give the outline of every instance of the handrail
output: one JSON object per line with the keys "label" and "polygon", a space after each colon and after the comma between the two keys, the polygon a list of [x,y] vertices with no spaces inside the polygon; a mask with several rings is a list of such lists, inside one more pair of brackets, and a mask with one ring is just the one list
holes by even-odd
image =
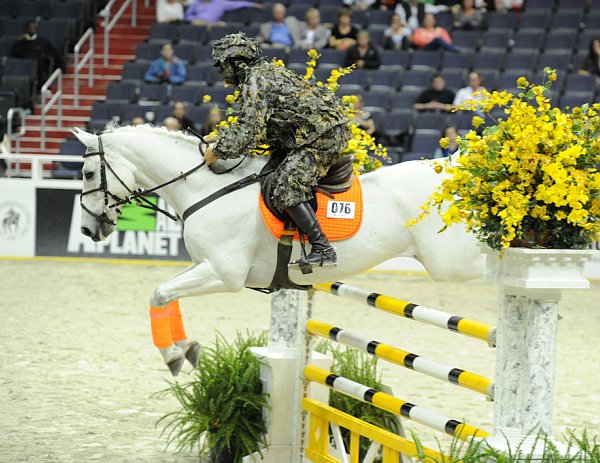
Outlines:
{"label": "handrail", "polygon": [[[77,107],[79,103],[79,86],[80,72],[89,61],[88,87],[92,87],[94,83],[94,30],[90,27],[84,34],[77,43],[74,48],[74,103]],[[82,58],[80,63],[79,59],[80,51],[87,41],[89,41],[89,49]]]}
{"label": "handrail", "polygon": [[[28,178],[19,178],[20,181],[43,181],[48,179],[44,178],[43,175],[44,171],[43,166],[45,164],[57,162],[71,162],[75,163],[79,162],[83,163],[84,159],[80,156],[62,155],[18,154],[4,154],[0,152],[0,159],[6,159],[8,165],[13,162],[18,164],[22,163],[31,163],[31,176]],[[79,180],[71,180],[75,182]]]}
{"label": "handrail", "polygon": [[[41,149],[45,149],[46,121],[46,116],[50,109],[59,101],[57,105],[57,122],[58,126],[62,125],[62,98],[63,94],[62,79],[62,71],[57,68],[44,84],[41,90],[41,106],[40,110],[41,114]],[[55,93],[52,94],[50,89],[56,79],[58,83]],[[52,96],[47,100],[49,94],[51,94]]]}
{"label": "handrail", "polygon": [[[20,137],[24,135],[26,131],[26,116],[32,112],[30,110],[26,110],[21,107],[13,107],[8,110],[7,115],[7,132],[6,132],[9,142],[10,143],[14,138],[15,142],[15,148],[17,153],[20,152]],[[20,128],[18,132],[12,132],[13,124],[13,119],[16,113],[20,116],[21,122]]]}
{"label": "handrail", "polygon": [[132,5],[131,18],[131,24],[133,27],[137,26],[137,0],[125,0],[118,12],[111,18],[111,10],[116,4],[117,0],[110,0],[102,12],[104,19],[104,38],[103,42],[104,48],[104,65],[108,67],[109,59],[109,34],[130,4]]}

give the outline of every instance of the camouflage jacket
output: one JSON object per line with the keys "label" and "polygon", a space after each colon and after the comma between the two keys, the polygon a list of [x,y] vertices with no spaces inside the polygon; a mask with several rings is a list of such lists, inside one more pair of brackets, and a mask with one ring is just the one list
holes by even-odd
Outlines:
{"label": "camouflage jacket", "polygon": [[294,72],[283,67],[278,67],[269,62],[261,60],[250,68],[243,82],[239,87],[238,101],[241,105],[237,123],[218,129],[219,139],[214,148],[215,155],[223,159],[233,158],[249,154],[263,143],[275,148],[291,150],[308,145],[334,127],[348,123],[338,98],[327,89],[305,79]]}

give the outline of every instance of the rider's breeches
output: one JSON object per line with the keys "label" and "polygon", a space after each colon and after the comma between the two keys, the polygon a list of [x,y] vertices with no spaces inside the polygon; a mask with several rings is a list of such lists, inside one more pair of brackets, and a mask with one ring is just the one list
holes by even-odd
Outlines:
{"label": "rider's breeches", "polygon": [[330,166],[341,157],[350,136],[350,130],[345,125],[332,129],[309,145],[296,149],[290,150],[273,174],[273,186],[271,198],[274,206],[281,212],[288,208],[311,200],[314,194],[313,189],[321,178],[325,176]]}
{"label": "rider's breeches", "polygon": [[170,346],[175,342],[185,340],[186,336],[178,301],[171,302],[164,307],[150,307],[150,315],[152,334],[154,343],[157,348],[162,349]]}

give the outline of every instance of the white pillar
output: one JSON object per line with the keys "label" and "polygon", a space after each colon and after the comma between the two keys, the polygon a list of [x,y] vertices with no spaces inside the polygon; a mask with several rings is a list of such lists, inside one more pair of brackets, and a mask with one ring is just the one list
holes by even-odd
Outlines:
{"label": "white pillar", "polygon": [[563,289],[576,289],[589,288],[589,281],[583,277],[583,268],[594,252],[589,250],[565,250],[510,248],[501,256],[486,247],[487,261],[486,276],[499,284],[496,374],[494,384],[494,435],[489,441],[493,447],[504,449],[507,444],[514,449],[523,441],[521,448],[522,452],[534,451],[527,446],[535,444],[526,435],[534,439],[539,431],[550,437],[552,427],[557,327],[559,303]]}

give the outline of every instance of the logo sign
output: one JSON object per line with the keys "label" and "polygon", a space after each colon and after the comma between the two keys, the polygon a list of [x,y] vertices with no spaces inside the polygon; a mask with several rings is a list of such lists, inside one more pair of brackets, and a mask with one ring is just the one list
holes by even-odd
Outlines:
{"label": "logo sign", "polygon": [[32,185],[22,185],[0,184],[0,255],[7,256],[34,256],[35,224],[35,218],[34,214],[35,206],[35,190]]}
{"label": "logo sign", "polygon": [[327,212],[326,216],[329,218],[350,219],[355,219],[356,202],[336,201],[328,201],[327,206]]}
{"label": "logo sign", "polygon": [[24,205],[18,202],[12,201],[0,203],[0,239],[15,240],[24,236],[30,230],[31,224],[31,220],[28,211]]}

